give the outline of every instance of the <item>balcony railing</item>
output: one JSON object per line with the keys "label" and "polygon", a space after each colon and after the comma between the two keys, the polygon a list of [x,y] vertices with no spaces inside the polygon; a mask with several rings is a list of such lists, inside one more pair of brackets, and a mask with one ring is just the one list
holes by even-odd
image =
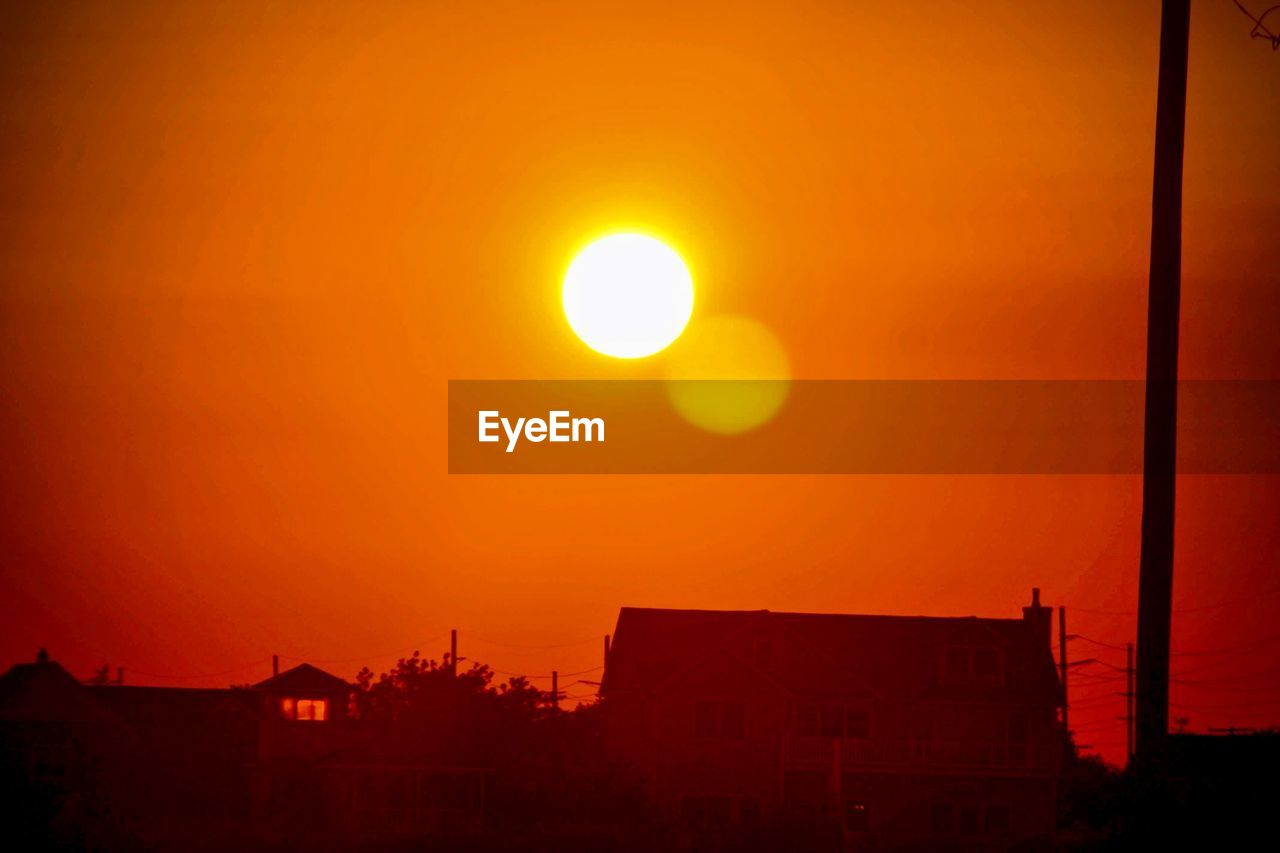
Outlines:
{"label": "balcony railing", "polygon": [[1055,757],[1051,744],[1023,744],[993,741],[981,742],[941,741],[910,739],[841,739],[793,736],[786,739],[785,754],[787,765],[828,769],[832,764],[837,742],[840,750],[840,763],[843,768],[903,767],[949,769],[995,769],[1015,771],[1045,771],[1055,769]]}

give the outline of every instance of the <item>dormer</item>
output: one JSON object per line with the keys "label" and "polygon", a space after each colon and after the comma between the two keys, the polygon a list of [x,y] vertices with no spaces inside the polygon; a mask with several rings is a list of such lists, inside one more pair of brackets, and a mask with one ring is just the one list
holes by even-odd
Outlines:
{"label": "dormer", "polygon": [[304,663],[254,685],[252,689],[263,694],[266,712],[273,718],[299,724],[322,724],[347,717],[349,701],[353,688],[348,682],[309,664]]}

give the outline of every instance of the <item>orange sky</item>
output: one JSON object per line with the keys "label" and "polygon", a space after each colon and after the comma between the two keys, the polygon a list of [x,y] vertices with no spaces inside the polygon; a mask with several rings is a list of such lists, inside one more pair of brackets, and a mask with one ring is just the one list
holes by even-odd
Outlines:
{"label": "orange sky", "polygon": [[[660,377],[663,356],[627,364],[598,356],[571,336],[558,306],[559,277],[575,245],[602,229],[627,223],[667,234],[689,262],[699,291],[694,317],[744,312],[768,324],[786,347],[794,375],[805,378],[1134,378],[1142,376],[1158,3],[856,3],[720,4],[478,3],[248,4],[7,4],[0,27],[0,282],[0,456],[5,476],[0,578],[0,663],[29,658],[40,643],[79,674],[108,660],[142,683],[216,684],[263,677],[270,653],[311,658],[346,676],[460,628],[463,652],[514,673],[592,668],[620,604],[1016,616],[1032,584],[1073,609],[1071,628],[1113,645],[1130,640],[1141,485],[1137,477],[449,477],[444,471],[447,379]],[[1280,230],[1280,56],[1249,36],[1250,23],[1226,0],[1194,4],[1188,110],[1182,359],[1184,377],[1280,378],[1275,244]],[[1196,684],[1175,684],[1174,711],[1196,726],[1280,722],[1280,642],[1270,642],[1280,610],[1280,484],[1275,477],[1193,477],[1180,482],[1174,649],[1233,651],[1174,661]],[[1118,758],[1116,681],[1080,687],[1082,739]],[[1073,653],[1121,663],[1114,651],[1079,641]]]}

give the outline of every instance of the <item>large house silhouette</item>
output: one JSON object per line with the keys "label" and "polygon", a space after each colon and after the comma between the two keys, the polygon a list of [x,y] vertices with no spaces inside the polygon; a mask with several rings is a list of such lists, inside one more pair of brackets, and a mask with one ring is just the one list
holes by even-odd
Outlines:
{"label": "large house silhouette", "polygon": [[1063,697],[1050,650],[1050,608],[1039,605],[1038,589],[1020,619],[950,618],[625,608],[619,613],[602,688],[610,709],[610,749],[642,771],[651,799],[674,817],[711,825],[743,824],[780,817],[836,824],[848,842],[890,847],[919,844],[925,850],[964,841],[967,850],[1051,843],[1055,819],[1055,782],[1062,752],[1058,712]]}

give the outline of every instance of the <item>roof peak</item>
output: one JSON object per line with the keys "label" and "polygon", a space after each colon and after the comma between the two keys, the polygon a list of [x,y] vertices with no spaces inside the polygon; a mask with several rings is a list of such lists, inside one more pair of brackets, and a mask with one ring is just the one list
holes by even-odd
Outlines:
{"label": "roof peak", "polygon": [[351,689],[350,683],[309,663],[304,662],[253,685],[252,689],[265,690],[279,689],[284,690],[306,689],[325,690],[340,690]]}

